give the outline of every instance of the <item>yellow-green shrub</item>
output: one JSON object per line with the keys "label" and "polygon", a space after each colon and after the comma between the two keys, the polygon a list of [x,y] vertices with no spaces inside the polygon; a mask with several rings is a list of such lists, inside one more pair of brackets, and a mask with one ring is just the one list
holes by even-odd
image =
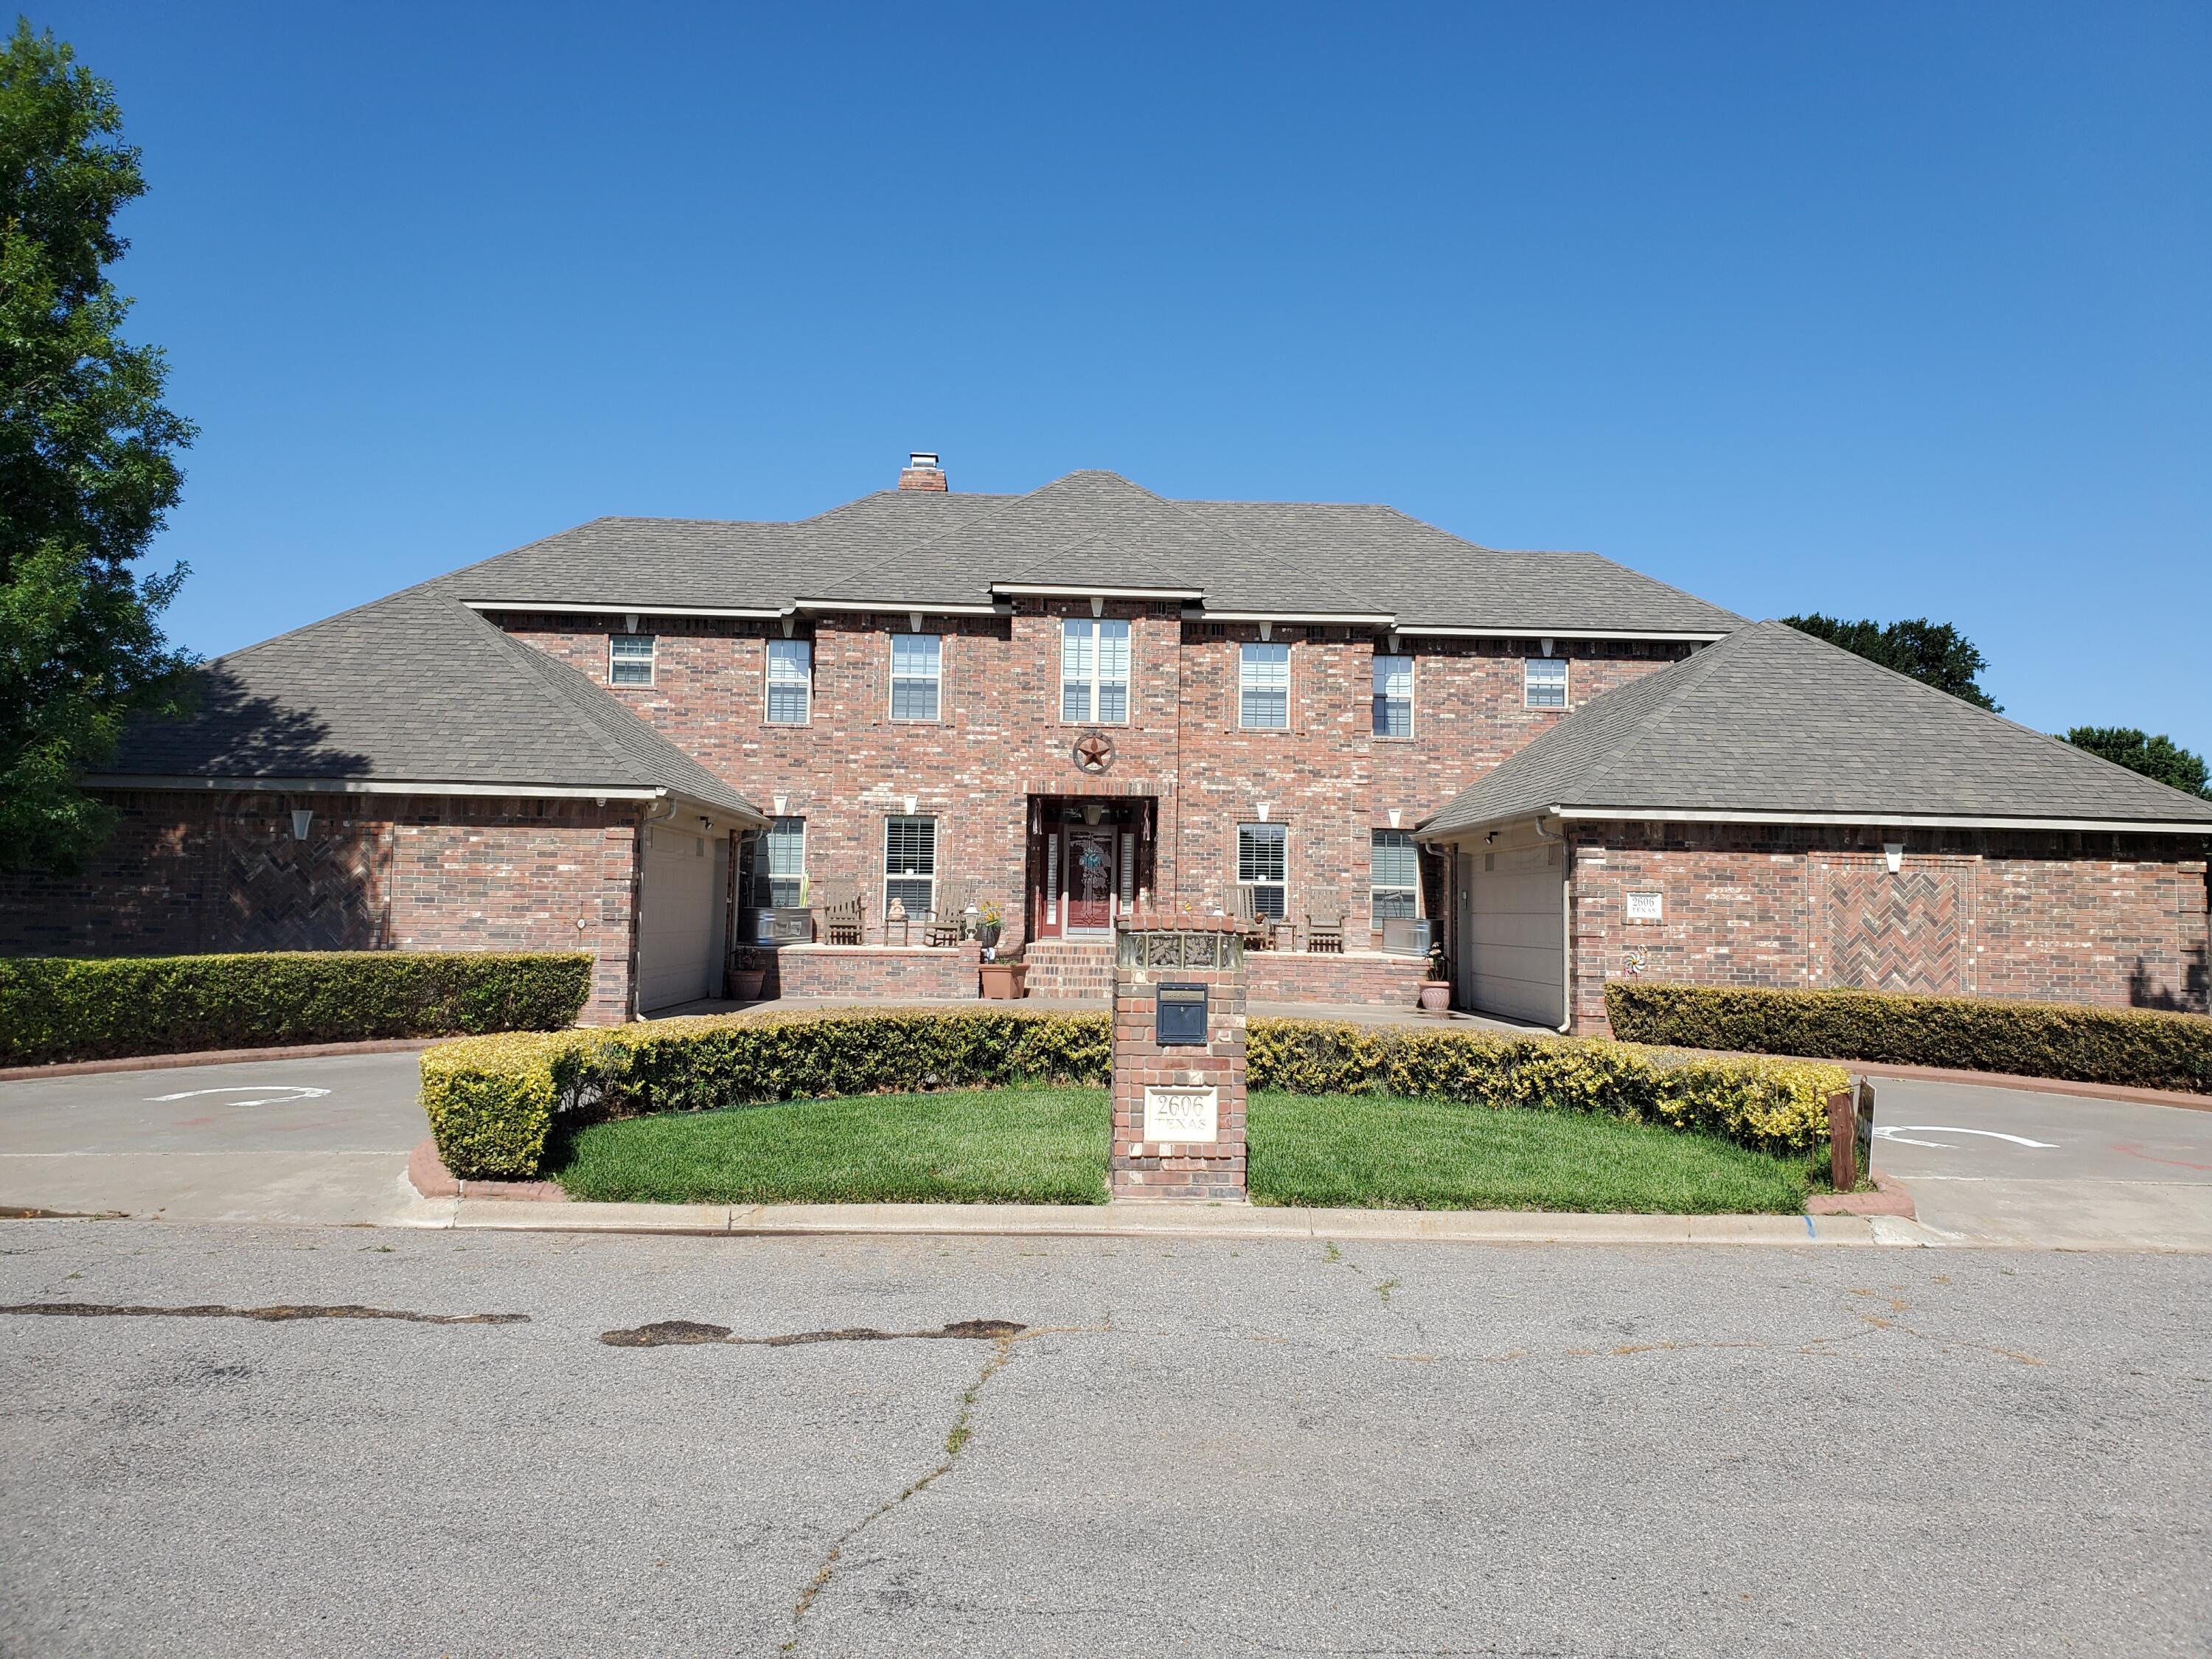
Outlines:
{"label": "yellow-green shrub", "polygon": [[1419,1097],[1440,1097],[1486,1105],[1601,1113],[1634,1121],[1662,1122],[1771,1152],[1810,1150],[1826,1137],[1827,1097],[1849,1086],[1849,1074],[1840,1066],[1748,1057],[1690,1057],[1607,1040],[1516,1036],[1466,1030],[1372,1026],[1326,1021],[1266,1019],[1251,1021],[1248,1036],[1248,1087],[1308,1094],[1382,1092]]}
{"label": "yellow-green shrub", "polygon": [[1798,989],[1705,987],[1667,982],[1613,981],[1605,986],[1608,1020],[1623,1040],[1705,1048],[1954,1068],[2212,1094],[2212,1018],[2192,1013],[1987,998],[1935,996],[1850,989]]}
{"label": "yellow-green shrub", "polygon": [[[1106,1014],[1060,1014],[980,1007],[975,1010],[897,1009],[696,1017],[587,1031],[467,1039],[439,1046],[422,1056],[422,1099],[447,1166],[466,1178],[537,1176],[556,1115],[574,1109],[614,1115],[707,1109],[753,1102],[1041,1080],[1101,1085],[1109,1079],[1110,1028]],[[1841,1067],[1752,1058],[1691,1058],[1616,1042],[1295,1020],[1254,1019],[1247,1030],[1249,1087],[1311,1094],[1379,1092],[1457,1099],[1476,1104],[1594,1112],[1713,1134],[1766,1151],[1808,1151],[1825,1136],[1826,1097],[1850,1081]]]}
{"label": "yellow-green shrub", "polygon": [[121,958],[23,958],[0,961],[0,1064],[23,1065],[221,1048],[530,1030],[554,1030],[572,1024],[591,990],[592,959],[579,952],[429,952],[377,951],[247,953]]}

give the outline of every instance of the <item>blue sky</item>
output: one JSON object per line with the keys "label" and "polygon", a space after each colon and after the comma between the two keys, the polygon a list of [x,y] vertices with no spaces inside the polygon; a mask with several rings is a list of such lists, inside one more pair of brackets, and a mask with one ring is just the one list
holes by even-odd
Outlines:
{"label": "blue sky", "polygon": [[82,2],[34,12],[117,86],[152,190],[126,216],[134,333],[170,350],[173,404],[204,428],[161,557],[194,568],[171,623],[183,643],[219,653],[603,513],[766,519],[805,515],[890,483],[909,447],[941,450],[957,489],[1025,489],[1077,467],[1110,466],[1168,495],[1382,501],[1495,545],[1590,548],[1757,617],[1803,610],[1954,621],[1991,657],[1986,684],[2024,722],[2136,724],[2212,750],[2203,645],[2212,576],[2212,7],[2185,5],[1295,7],[185,6]]}

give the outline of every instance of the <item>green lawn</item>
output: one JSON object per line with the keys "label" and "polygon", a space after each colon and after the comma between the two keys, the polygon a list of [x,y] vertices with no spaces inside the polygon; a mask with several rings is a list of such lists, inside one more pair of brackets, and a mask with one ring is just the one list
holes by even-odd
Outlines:
{"label": "green lawn", "polygon": [[1712,1138],[1604,1117],[1381,1096],[1309,1097],[1271,1093],[1252,1095],[1249,1104],[1249,1188],[1255,1202],[1328,1207],[1583,1211],[1643,1213],[1787,1213],[1802,1210],[1808,1191],[1808,1159],[1758,1153]]}
{"label": "green lawn", "polygon": [[578,1200],[756,1203],[917,1202],[1103,1203],[1106,1199],[1106,1093],[1102,1090],[1034,1087],[860,1097],[750,1106],[714,1112],[645,1116],[590,1126],[571,1137],[552,1176]]}
{"label": "green lawn", "polygon": [[[700,1114],[648,1116],[586,1127],[556,1150],[554,1178],[578,1200],[759,1203],[883,1201],[1097,1203],[1107,1198],[1105,1091],[1029,1087],[783,1103]],[[1260,1203],[1316,1206],[1442,1209],[1480,1208],[1684,1213],[1790,1212],[1802,1208],[1807,1192],[1807,1160],[1761,1155],[1707,1138],[1602,1118],[1390,1097],[1256,1094],[1249,1103],[1251,1196]]]}

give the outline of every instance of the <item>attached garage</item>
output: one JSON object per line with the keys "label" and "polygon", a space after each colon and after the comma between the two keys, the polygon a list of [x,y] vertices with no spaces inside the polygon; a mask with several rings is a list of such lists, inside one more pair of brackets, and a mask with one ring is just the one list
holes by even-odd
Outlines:
{"label": "attached garage", "polygon": [[1503,848],[1477,844],[1461,850],[1455,861],[1457,898],[1455,1001],[1462,1009],[1554,1027],[1566,1022],[1566,865],[1564,848],[1554,842]]}
{"label": "attached garage", "polygon": [[644,854],[639,917],[637,1005],[641,1012],[721,995],[728,845],[726,836],[656,825],[649,827]]}

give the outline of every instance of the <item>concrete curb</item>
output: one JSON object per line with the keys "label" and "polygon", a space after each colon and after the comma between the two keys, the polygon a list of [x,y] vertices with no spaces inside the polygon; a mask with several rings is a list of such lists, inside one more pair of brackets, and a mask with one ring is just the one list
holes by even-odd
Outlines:
{"label": "concrete curb", "polygon": [[2212,1096],[1970,1070],[1908,1066],[1835,1059],[1807,1062],[1838,1066],[1872,1078],[1968,1085],[2023,1091],[2163,1106],[2197,1111],[2212,1111]]}
{"label": "concrete curb", "polygon": [[425,1139],[411,1150],[407,1163],[406,1179],[419,1196],[426,1200],[459,1199],[568,1204],[568,1194],[556,1182],[544,1181],[464,1180],[453,1176],[442,1162],[433,1139]]}
{"label": "concrete curb", "polygon": [[1869,1194],[1821,1194],[1809,1197],[1805,1210],[1811,1215],[1893,1216],[1909,1219],[1917,1218],[1917,1206],[1908,1190],[1899,1180],[1876,1173],[1873,1177],[1877,1191]]}
{"label": "concrete curb", "polygon": [[1913,1223],[1883,1216],[1889,1237],[1876,1232],[1876,1218],[1860,1216],[1666,1216],[1501,1212],[1362,1211],[1130,1201],[1091,1206],[902,1205],[750,1206],[568,1203],[553,1206],[465,1197],[441,1203],[401,1224],[488,1231],[623,1232],[757,1237],[817,1236],[1206,1238],[1492,1243],[1644,1243],[1669,1245],[1851,1246],[1928,1243]]}
{"label": "concrete curb", "polygon": [[29,1066],[0,1068],[0,1081],[36,1080],[121,1072],[149,1071],[255,1061],[419,1051],[451,1038],[371,1039],[359,1042],[283,1046],[137,1056]]}

